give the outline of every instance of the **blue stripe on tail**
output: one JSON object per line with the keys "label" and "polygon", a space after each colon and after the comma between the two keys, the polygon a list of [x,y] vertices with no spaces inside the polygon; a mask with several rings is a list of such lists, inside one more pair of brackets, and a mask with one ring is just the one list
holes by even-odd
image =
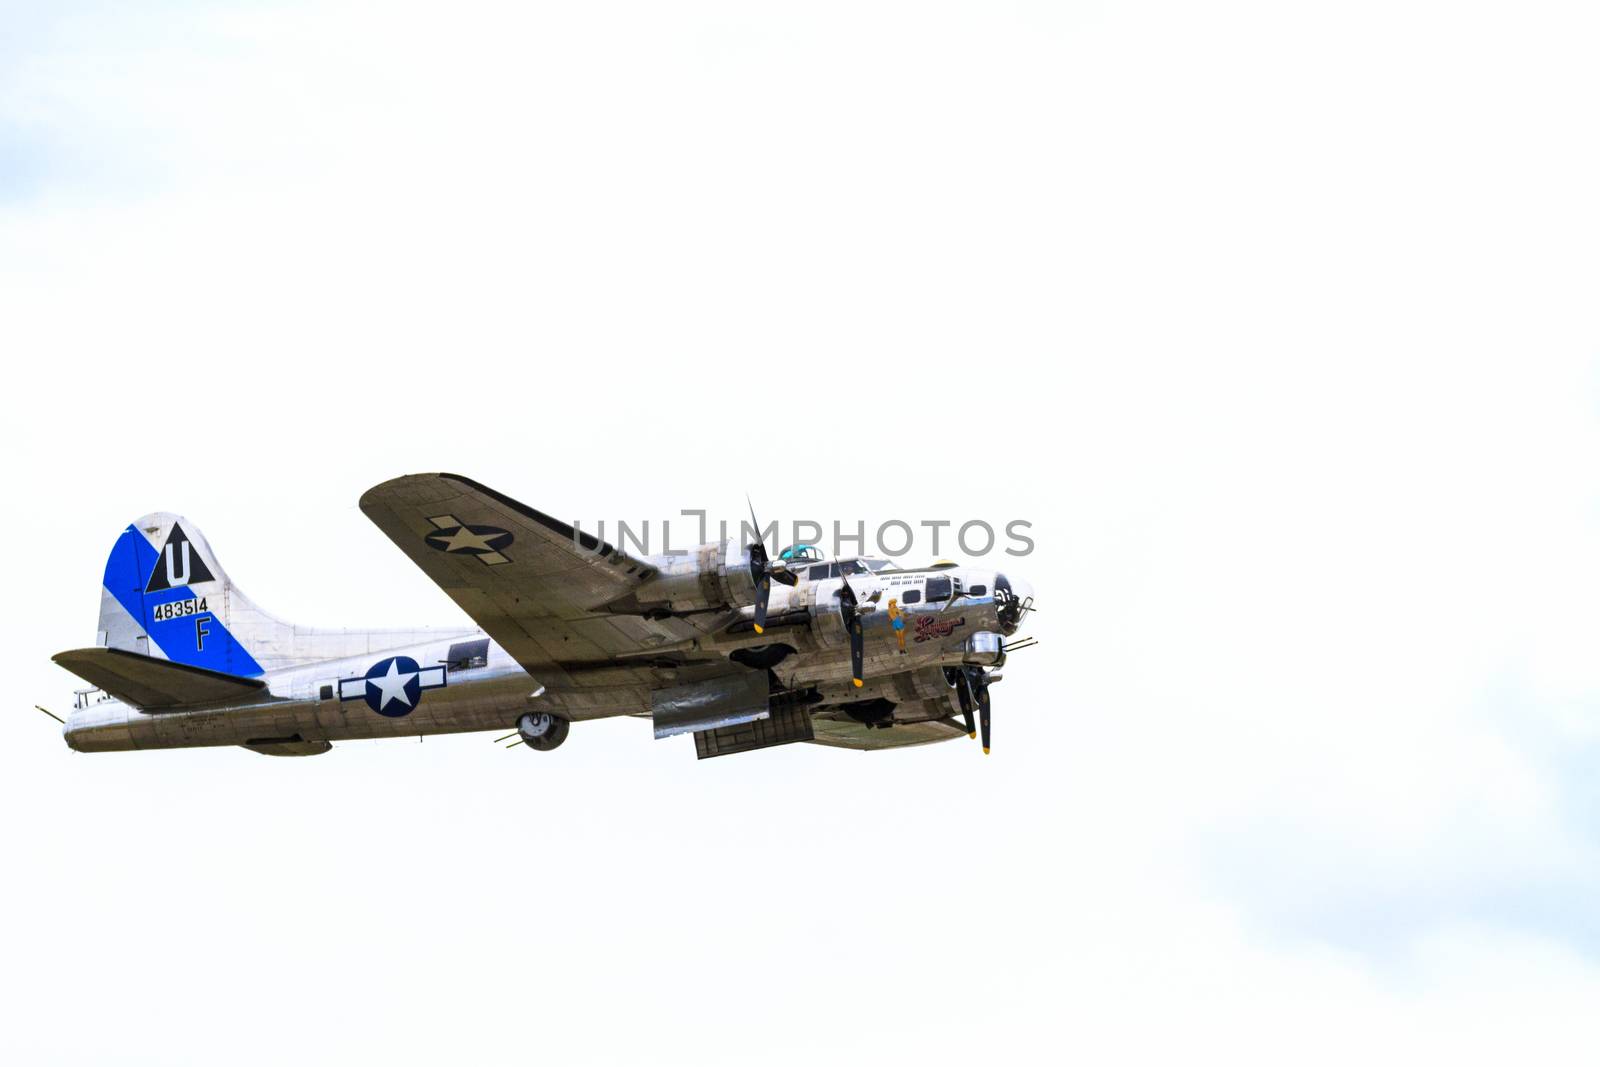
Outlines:
{"label": "blue stripe on tail", "polygon": [[[254,677],[264,673],[259,663],[234,637],[215,612],[222,610],[222,603],[208,603],[205,611],[156,620],[160,606],[198,598],[188,585],[144,593],[159,558],[158,550],[131,524],[120,536],[108,558],[103,578],[104,586],[132,617],[140,622],[153,643],[172,661],[239,676]],[[207,599],[223,597],[224,578],[217,584],[217,593],[207,595]]]}

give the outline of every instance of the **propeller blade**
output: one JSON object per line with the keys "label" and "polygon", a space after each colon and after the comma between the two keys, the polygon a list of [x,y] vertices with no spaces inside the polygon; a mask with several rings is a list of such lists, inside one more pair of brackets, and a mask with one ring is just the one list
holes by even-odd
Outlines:
{"label": "propeller blade", "polygon": [[985,683],[978,690],[977,696],[979,708],[979,720],[982,737],[981,742],[984,754],[989,754],[991,747],[991,723],[990,719],[991,703],[988,687]]}
{"label": "propeller blade", "polygon": [[747,505],[749,509],[752,521],[752,527],[753,535],[757,538],[758,542],[761,540],[761,528],[751,498],[747,492]]}
{"label": "propeller blade", "polygon": [[958,699],[963,715],[969,738],[976,738],[977,732],[973,714],[973,697],[970,679],[964,670],[958,676],[957,691]]}
{"label": "propeller blade", "polygon": [[758,580],[756,598],[754,609],[754,629],[757,634],[763,634],[767,617],[768,606],[771,582],[764,576]]}
{"label": "propeller blade", "polygon": [[849,636],[852,662],[852,680],[855,687],[859,688],[864,685],[863,662],[864,658],[864,638],[858,609],[858,601],[847,578],[843,580],[839,594],[841,616]]}
{"label": "propeller blade", "polygon": [[863,663],[864,659],[864,638],[860,616],[855,616],[850,623],[850,641],[852,668],[852,682],[858,688],[864,685]]}
{"label": "propeller blade", "polygon": [[[750,571],[756,590],[754,629],[757,634],[764,633],[770,589],[769,571],[770,565],[764,544],[759,539],[748,546]],[[752,520],[754,515],[752,507]]]}
{"label": "propeller blade", "polygon": [[788,586],[797,584],[797,576],[790,572],[785,561],[771,561],[761,536],[761,529],[752,503],[747,493],[747,503],[750,507],[753,534],[757,539],[749,545],[749,568],[757,590],[754,617],[754,631],[758,634],[764,633],[770,595],[771,581],[776,580]]}

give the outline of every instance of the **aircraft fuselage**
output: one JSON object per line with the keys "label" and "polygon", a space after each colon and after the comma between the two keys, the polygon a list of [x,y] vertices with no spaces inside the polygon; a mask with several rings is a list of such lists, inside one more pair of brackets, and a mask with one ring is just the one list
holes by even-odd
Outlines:
{"label": "aircraft fuselage", "polygon": [[[954,702],[941,681],[943,666],[1001,663],[993,571],[947,568],[934,572],[887,572],[851,577],[851,587],[861,600],[880,599],[862,618],[866,651],[865,685],[853,685],[847,651],[848,636],[838,610],[837,578],[777,590],[767,631],[758,635],[737,620],[679,647],[656,648],[634,665],[625,661],[593,665],[553,662],[548,671],[529,672],[481,631],[464,631],[431,641],[264,673],[265,687],[248,700],[207,707],[147,711],[93,692],[82,693],[63,731],[70,747],[83,752],[233,745],[300,755],[333,741],[511,729],[522,713],[542,709],[571,722],[626,715],[650,716],[652,690],[686,681],[743,655],[768,668],[790,690],[810,689],[832,702],[892,699]],[[985,594],[900,606],[901,627],[894,627],[884,605],[913,573],[951,578],[959,589],[985,589]]]}

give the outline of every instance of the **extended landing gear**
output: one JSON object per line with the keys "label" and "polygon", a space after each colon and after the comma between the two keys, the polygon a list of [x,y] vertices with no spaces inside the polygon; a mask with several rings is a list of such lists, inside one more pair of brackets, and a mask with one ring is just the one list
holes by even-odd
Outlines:
{"label": "extended landing gear", "polygon": [[567,737],[570,725],[569,721],[545,712],[531,712],[521,715],[517,721],[517,732],[524,744],[538,751],[548,751],[559,747]]}

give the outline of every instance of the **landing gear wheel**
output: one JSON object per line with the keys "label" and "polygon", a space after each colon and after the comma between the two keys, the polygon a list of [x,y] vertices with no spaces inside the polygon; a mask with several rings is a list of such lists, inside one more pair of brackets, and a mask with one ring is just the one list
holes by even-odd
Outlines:
{"label": "landing gear wheel", "polygon": [[546,712],[531,712],[521,715],[517,722],[517,730],[524,744],[538,751],[548,751],[560,746],[566,738],[569,730],[570,722]]}

